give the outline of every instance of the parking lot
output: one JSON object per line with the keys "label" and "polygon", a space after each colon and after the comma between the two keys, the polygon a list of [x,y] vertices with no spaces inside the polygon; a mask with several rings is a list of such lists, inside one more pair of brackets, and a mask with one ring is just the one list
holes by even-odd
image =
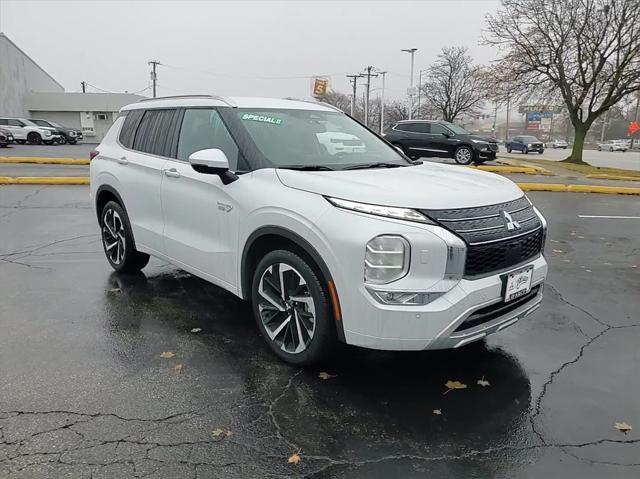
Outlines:
{"label": "parking lot", "polygon": [[[249,307],[235,297],[199,279],[154,259],[141,275],[117,276],[105,261],[95,220],[85,186],[15,186],[0,186],[0,316],[4,324],[0,342],[0,478],[58,477],[222,477],[407,478],[430,477],[527,478],[531,477],[630,478],[640,474],[640,412],[638,374],[640,331],[640,198],[576,193],[530,193],[550,224],[546,252],[550,267],[543,306],[537,313],[483,342],[459,350],[397,354],[348,348],[324,371],[295,369],[275,359],[258,336]],[[448,380],[463,382],[468,388],[445,392]],[[614,428],[616,421],[635,426],[628,434]],[[302,458],[296,465],[287,461],[295,452]],[[624,216],[636,218],[587,218],[579,216]]]}
{"label": "parking lot", "polygon": [[[583,150],[583,160],[592,166],[624,169],[629,170],[640,170],[640,150],[636,149],[624,152],[617,151],[615,152],[593,150]],[[525,155],[519,152],[505,153],[504,146],[500,146],[501,150],[502,156],[515,158],[525,160],[534,160],[538,159],[556,161],[560,161],[568,157],[572,149],[560,149],[546,148],[543,154],[531,153]]]}

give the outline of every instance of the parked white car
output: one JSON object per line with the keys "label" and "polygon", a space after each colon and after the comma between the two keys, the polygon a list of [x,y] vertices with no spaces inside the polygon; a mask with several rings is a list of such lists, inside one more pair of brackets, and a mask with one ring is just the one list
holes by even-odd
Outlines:
{"label": "parked white car", "polygon": [[598,151],[610,151],[608,152],[619,151],[626,152],[629,148],[629,143],[625,140],[608,140],[603,143],[598,143],[597,147]]}
{"label": "parked white car", "polygon": [[568,147],[568,142],[564,140],[560,139],[554,139],[549,143],[552,148],[556,149],[560,148],[563,149],[567,149]]}
{"label": "parked white car", "polygon": [[54,129],[39,126],[27,119],[23,118],[0,117],[0,127],[1,127],[11,132],[16,142],[22,144],[28,142],[31,144],[39,144],[44,143],[48,144],[59,141],[61,137]]}
{"label": "parked white car", "polygon": [[[326,104],[287,100],[196,96],[145,100],[125,107],[91,158],[91,203],[95,207],[107,261],[119,273],[141,270],[153,255],[252,302],[257,326],[273,352],[288,363],[311,364],[329,356],[337,341],[362,347],[389,350],[418,350],[460,347],[501,330],[532,313],[540,304],[548,266],[542,254],[547,222],[513,181],[495,174],[449,165],[414,162],[344,113]],[[362,151],[329,151],[318,138],[322,126],[356,137],[363,145]]]}

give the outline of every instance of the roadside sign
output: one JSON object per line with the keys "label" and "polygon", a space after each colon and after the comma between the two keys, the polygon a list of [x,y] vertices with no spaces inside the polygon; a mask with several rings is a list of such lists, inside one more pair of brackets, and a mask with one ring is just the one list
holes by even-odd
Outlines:
{"label": "roadside sign", "polygon": [[629,126],[628,132],[629,136],[632,136],[639,132],[640,132],[640,123],[637,121],[632,121]]}
{"label": "roadside sign", "polygon": [[328,91],[329,87],[329,78],[325,77],[317,77],[313,79],[312,86],[312,95],[316,97],[321,97],[325,96]]}

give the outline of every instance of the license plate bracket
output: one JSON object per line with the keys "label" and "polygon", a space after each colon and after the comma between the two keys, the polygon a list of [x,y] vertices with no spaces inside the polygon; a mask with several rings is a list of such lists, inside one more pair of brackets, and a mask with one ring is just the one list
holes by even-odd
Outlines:
{"label": "license plate bracket", "polygon": [[531,291],[531,286],[534,266],[528,266],[502,275],[502,294],[505,304],[509,302],[526,295]]}

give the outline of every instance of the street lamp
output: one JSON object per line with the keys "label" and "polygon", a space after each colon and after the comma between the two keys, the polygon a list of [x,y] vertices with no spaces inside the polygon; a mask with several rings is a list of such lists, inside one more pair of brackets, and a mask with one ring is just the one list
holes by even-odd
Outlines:
{"label": "street lamp", "polygon": [[408,92],[409,100],[409,110],[408,119],[410,120],[412,119],[413,101],[414,92],[413,89],[414,65],[414,55],[418,48],[412,48],[408,49],[403,49],[400,51],[410,53],[411,57],[410,80]]}
{"label": "street lamp", "polygon": [[418,93],[418,103],[417,108],[418,114],[420,114],[421,100],[421,93],[422,79],[422,75],[423,73],[428,71],[428,69],[424,69],[419,71]]}

